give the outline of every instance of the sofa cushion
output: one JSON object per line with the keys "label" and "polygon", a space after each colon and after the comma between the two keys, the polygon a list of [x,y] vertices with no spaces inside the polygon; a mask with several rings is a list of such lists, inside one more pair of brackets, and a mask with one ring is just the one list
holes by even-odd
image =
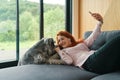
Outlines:
{"label": "sofa cushion", "polygon": [[0,80],[89,80],[94,77],[98,75],[97,74],[89,72],[82,70],[81,69],[74,66],[62,65],[24,65],[22,66],[13,67],[9,68],[5,68],[0,70]]}
{"label": "sofa cushion", "polygon": [[[106,41],[110,40],[119,35],[120,35],[120,30],[113,30],[111,31],[102,31],[102,32],[95,41],[91,47],[88,47],[92,50],[97,50],[98,49],[106,43]],[[86,39],[92,32],[93,31],[88,31],[84,33],[84,38]]]}
{"label": "sofa cushion", "polygon": [[115,73],[110,73],[98,76],[90,80],[120,80],[120,72],[113,72]]}

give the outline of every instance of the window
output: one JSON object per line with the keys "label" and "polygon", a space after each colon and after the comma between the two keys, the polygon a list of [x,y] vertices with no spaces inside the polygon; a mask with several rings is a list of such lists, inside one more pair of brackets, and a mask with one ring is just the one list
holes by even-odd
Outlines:
{"label": "window", "polygon": [[70,32],[69,30],[71,26],[70,25],[66,26],[68,22],[70,24],[69,20],[67,19],[71,19],[69,13],[71,13],[67,10],[72,8],[68,7],[70,6],[70,1],[72,0],[1,0],[0,7],[0,63],[8,62],[12,61],[16,61],[33,45],[40,39],[43,37],[50,37],[55,38],[57,31],[63,30],[67,30]]}

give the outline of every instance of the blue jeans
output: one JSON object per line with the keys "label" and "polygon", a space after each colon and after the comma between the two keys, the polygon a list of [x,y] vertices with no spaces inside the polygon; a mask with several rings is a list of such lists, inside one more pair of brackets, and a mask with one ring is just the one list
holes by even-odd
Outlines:
{"label": "blue jeans", "polygon": [[111,72],[120,70],[120,35],[114,38],[115,39],[110,40],[106,43],[105,44],[105,45],[100,48],[93,54],[89,57],[83,65],[82,67],[87,70],[98,74],[103,74]]}

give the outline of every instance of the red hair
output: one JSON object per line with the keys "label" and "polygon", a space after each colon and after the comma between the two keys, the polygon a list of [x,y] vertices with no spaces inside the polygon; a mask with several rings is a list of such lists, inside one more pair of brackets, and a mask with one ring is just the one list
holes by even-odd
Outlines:
{"label": "red hair", "polygon": [[59,42],[58,41],[58,36],[64,36],[70,39],[72,44],[71,45],[70,47],[72,47],[76,45],[81,42],[83,42],[83,39],[76,41],[74,37],[72,36],[73,35],[66,31],[59,31],[56,36],[57,46]]}

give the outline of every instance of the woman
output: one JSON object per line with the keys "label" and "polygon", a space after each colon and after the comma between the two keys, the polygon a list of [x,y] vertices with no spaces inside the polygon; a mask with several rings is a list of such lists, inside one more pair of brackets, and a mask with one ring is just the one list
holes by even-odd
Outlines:
{"label": "woman", "polygon": [[90,11],[90,15],[91,14],[93,18],[95,18],[98,22],[95,28],[92,33],[87,39],[79,41],[76,41],[73,36],[69,33],[65,31],[62,31],[58,32],[56,39],[57,39],[57,45],[59,45],[60,46],[55,48],[56,51],[60,56],[66,63],[67,64],[76,66],[82,69],[83,69],[93,72],[98,73],[100,73],[98,74],[103,73],[101,74],[114,71],[119,69],[120,68],[120,64],[119,60],[120,56],[120,51],[119,49],[120,45],[117,43],[120,43],[120,37],[118,37],[111,41],[107,41],[109,42],[107,43],[102,47],[98,50],[97,51],[91,50],[87,47],[90,47],[100,34],[101,32],[101,27],[103,23],[103,19],[101,15],[97,13],[91,13]]}

